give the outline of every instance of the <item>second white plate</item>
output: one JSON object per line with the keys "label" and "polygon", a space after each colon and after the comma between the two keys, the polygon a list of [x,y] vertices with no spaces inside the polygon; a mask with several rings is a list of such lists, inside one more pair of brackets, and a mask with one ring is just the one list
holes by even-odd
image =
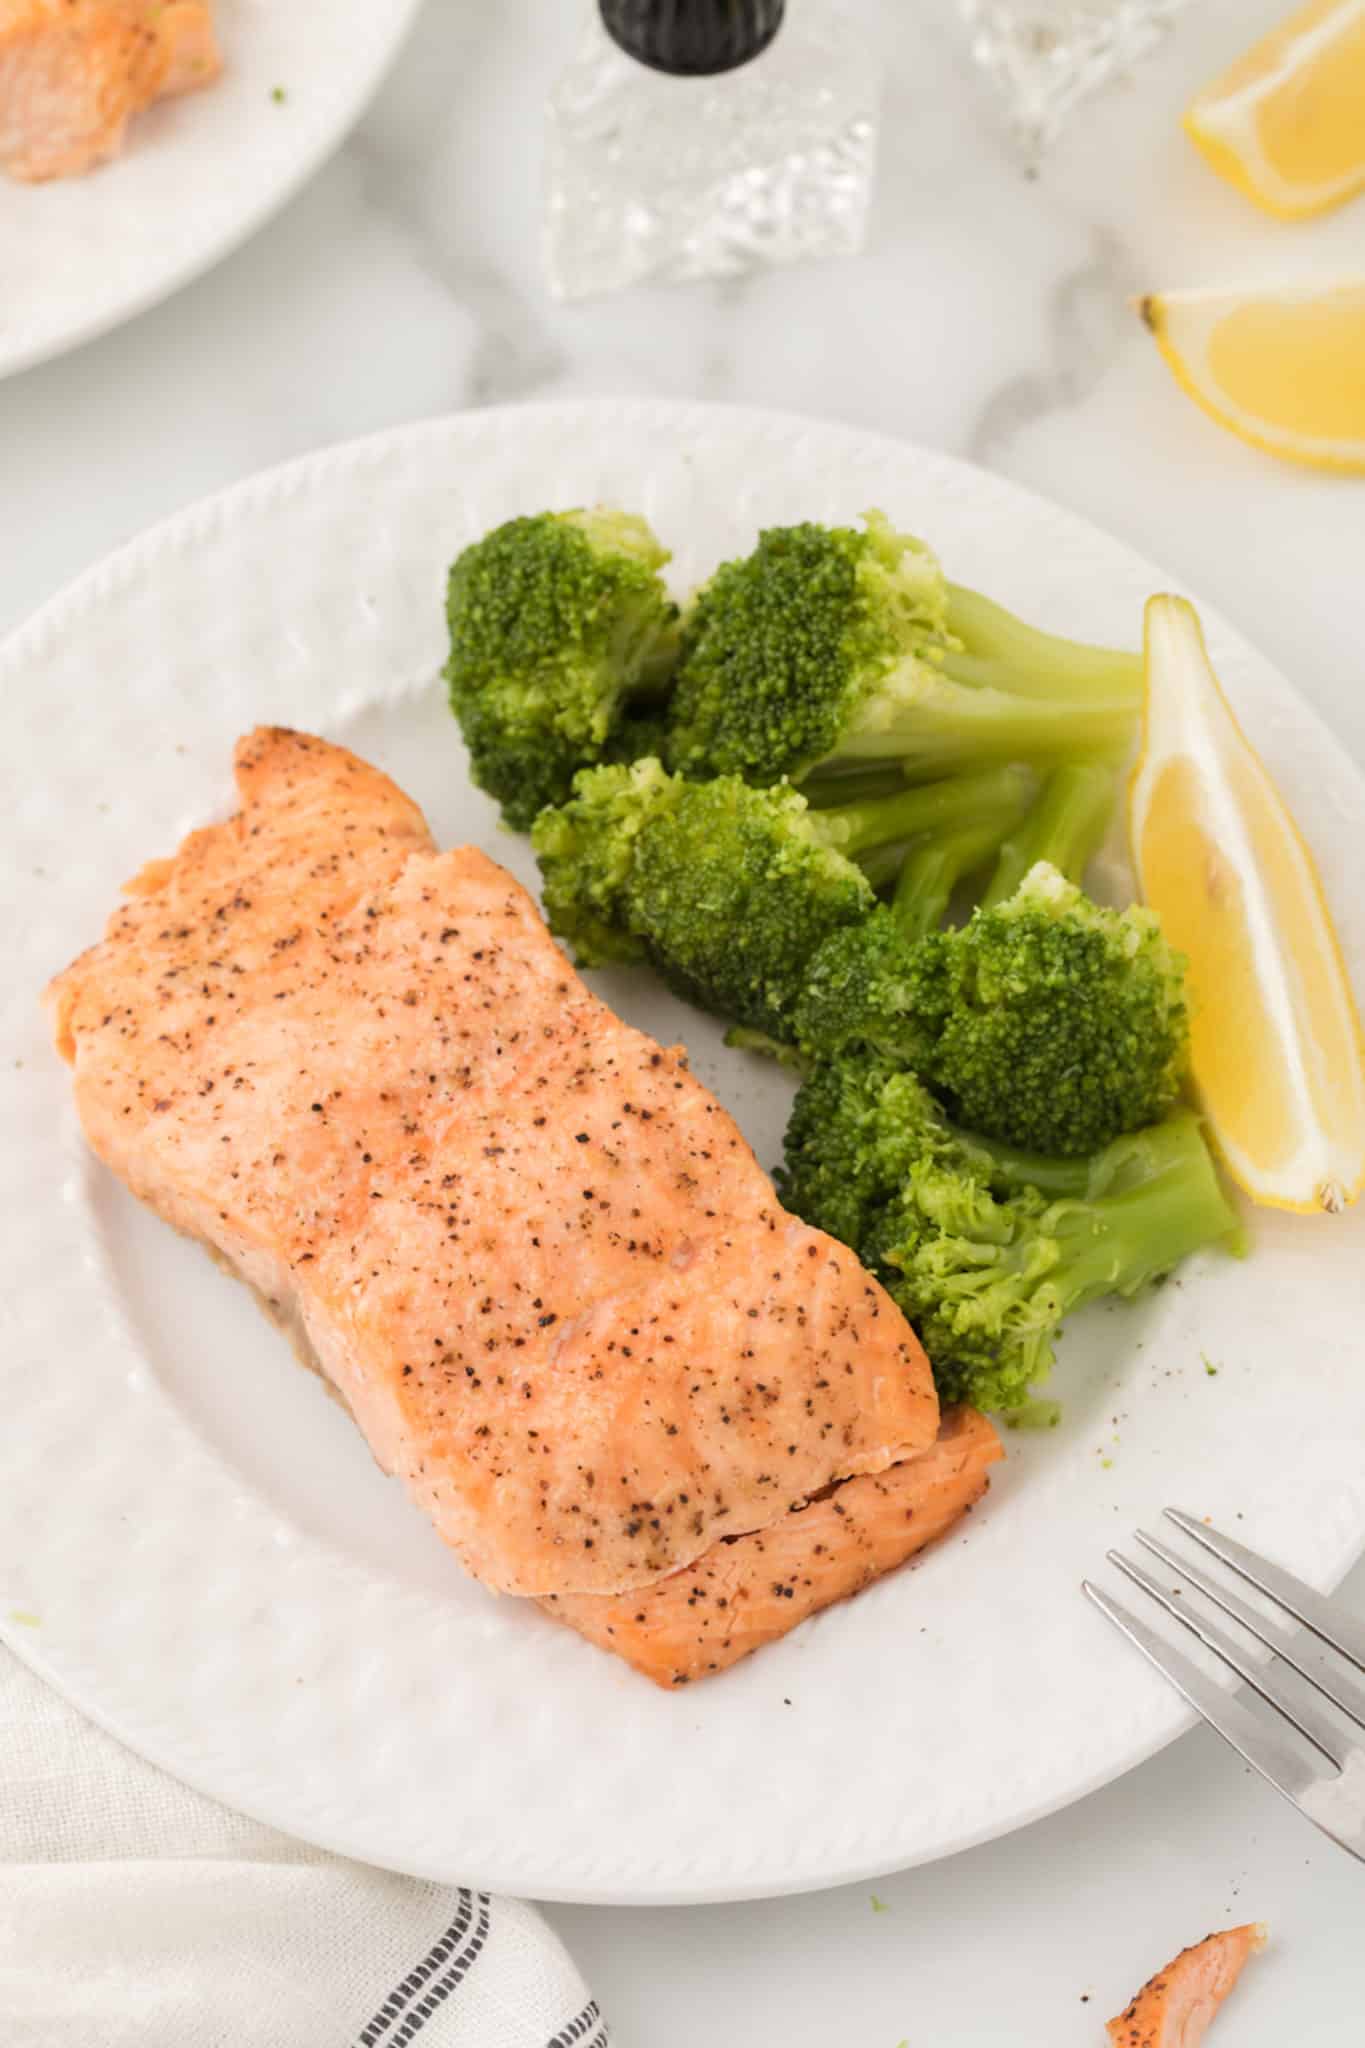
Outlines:
{"label": "second white plate", "polygon": [[[873,503],[936,542],[952,572],[1057,629],[1134,644],[1144,597],[1168,579],[1114,541],[999,479],[888,440],[768,415],[638,401],[471,414],[319,455],[191,510],[95,569],[0,650],[0,696],[21,739],[0,764],[0,889],[10,908],[0,1006],[0,1181],[6,1272],[0,1294],[0,1635],[90,1715],[185,1781],[282,1828],[372,1862],[540,1897],[647,1903],[751,1896],[826,1884],[951,1852],[1072,1800],[1149,1754],[1184,1725],[1179,1704],[1078,1596],[1109,1544],[1171,1502],[1214,1517],[1324,1587],[1337,1579],[1365,1540],[1365,1379],[1358,1338],[1365,1209],[1335,1220],[1258,1216],[1252,1259],[1202,1258],[1143,1304],[1079,1318],[1063,1346],[1064,1425],[1046,1438],[1013,1437],[987,1503],[940,1550],[715,1681],[667,1696],[522,1603],[492,1598],[466,1577],[240,1288],[151,1217],[87,1159],[36,1002],[44,978],[100,932],[118,880],[228,803],[231,741],[261,719],[314,727],[378,761],[424,804],[440,839],[475,838],[534,884],[534,865],[471,785],[439,682],[445,565],[474,535],[516,511],[606,498],[643,510],[674,549],[680,590],[774,519],[851,516]],[[1365,964],[1365,786],[1318,721],[1263,661],[1206,611],[1210,643],[1234,704],[1311,834],[1357,978]],[[686,1043],[769,1163],[777,1158],[789,1084],[768,1065],[724,1051],[718,1028],[638,974],[608,985],[631,1020]]]}
{"label": "second white plate", "polygon": [[226,70],[212,88],[158,105],[131,123],[123,155],[84,176],[34,186],[0,177],[0,377],[51,357],[137,314],[203,271],[243,240],[285,201],[342,138],[374,92],[420,0],[219,0],[215,10]]}

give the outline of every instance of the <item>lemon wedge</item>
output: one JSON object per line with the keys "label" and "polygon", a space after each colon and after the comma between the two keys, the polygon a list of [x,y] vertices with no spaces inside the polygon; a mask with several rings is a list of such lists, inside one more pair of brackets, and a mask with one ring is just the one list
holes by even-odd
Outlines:
{"label": "lemon wedge", "polygon": [[[1289,286],[1261,291],[1208,289],[1174,292],[1142,298],[1138,309],[1177,380],[1208,414],[1246,441],[1292,461],[1365,473],[1365,284],[1364,280],[1328,286]],[[1360,120],[1365,134],[1365,102]]]}
{"label": "lemon wedge", "polygon": [[1215,170],[1267,210],[1283,218],[1302,218],[1338,204],[1365,184],[1365,0],[1312,0],[1256,45],[1192,102],[1184,117],[1186,129]]}
{"label": "lemon wedge", "polygon": [[1358,1195],[1365,1180],[1365,1041],[1314,861],[1260,759],[1242,732],[1211,667],[1197,613],[1185,600],[1159,595],[1148,602],[1146,621],[1146,702],[1143,748],[1131,791],[1132,844],[1144,900],[1158,912],[1168,937],[1189,959],[1193,1079],[1214,1140],[1233,1178],[1258,1203],[1305,1212],[1338,1211]]}

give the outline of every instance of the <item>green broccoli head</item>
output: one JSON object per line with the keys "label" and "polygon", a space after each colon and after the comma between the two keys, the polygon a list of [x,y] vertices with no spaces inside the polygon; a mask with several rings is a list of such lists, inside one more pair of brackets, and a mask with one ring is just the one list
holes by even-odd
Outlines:
{"label": "green broccoli head", "polygon": [[1131,1295],[1204,1245],[1237,1242],[1237,1220],[1222,1193],[1196,1118],[1187,1110],[1111,1144],[1085,1161],[1048,1160],[1016,1153],[955,1129],[926,1090],[899,1065],[872,1055],[848,1055],[817,1067],[797,1098],[788,1132],[786,1167],[778,1182],[785,1202],[808,1221],[843,1238],[876,1270],[920,1333],[942,1398],[994,1410],[1021,1410],[1050,1369],[1057,1327],[1070,1311],[1103,1294]]}
{"label": "green broccoli head", "polygon": [[[773,1177],[785,1207],[863,1255],[876,1225],[919,1150],[921,1088],[893,1059],[857,1054],[823,1059],[811,1068],[795,1099],[786,1131],[784,1162]],[[896,1103],[903,1096],[912,1114],[897,1114]]]}
{"label": "green broccoli head", "polygon": [[788,786],[756,791],[734,776],[699,784],[682,784],[676,801],[660,808],[639,840],[629,893],[632,922],[654,964],[678,993],[742,1024],[783,1036],[809,960],[832,931],[866,917],[875,901],[871,887],[852,861],[823,842],[803,798]]}
{"label": "green broccoli head", "polygon": [[958,1121],[995,1138],[1038,1151],[1077,1157],[1161,1117],[1179,1096],[1187,1062],[1189,1034],[1183,959],[1168,946],[1154,913],[1137,907],[1121,912],[1098,907],[1055,870],[1040,862],[1006,903],[975,914],[944,948],[948,990],[941,1031],[922,1070]]}
{"label": "green broccoli head", "polygon": [[580,965],[593,966],[646,957],[643,939],[632,929],[630,888],[639,837],[647,825],[675,798],[676,785],[655,758],[632,764],[612,764],[580,771],[570,801],[540,811],[532,827],[532,843],[541,869],[543,908],[551,930],[571,943]]}
{"label": "green broccoli head", "polygon": [[918,1333],[932,1364],[942,1401],[965,1401],[989,1411],[1006,1412],[1027,1406],[1053,1364],[1055,1333],[1067,1306],[1056,1279],[1062,1260],[1062,1244],[1048,1231],[1046,1198],[1030,1188],[999,1196],[963,1156],[929,1142],[910,1166],[897,1193],[877,1219],[865,1253]]}
{"label": "green broccoli head", "polygon": [[1026,1274],[1038,1278],[1055,1263],[1050,1243],[1037,1230],[1049,1203],[1039,1191],[1022,1184],[1008,1193],[993,1191],[989,1151],[962,1147],[927,1090],[897,1063],[863,1053],[820,1063],[799,1092],[788,1128],[785,1166],[777,1180],[782,1200],[801,1217],[847,1242],[881,1278],[916,1328],[931,1362],[941,1397],[999,1411],[1022,1407],[1051,1363],[1050,1336],[1058,1317],[1043,1300],[1033,1303]]}
{"label": "green broccoli head", "polygon": [[766,530],[749,557],[724,564],[695,596],[684,624],[684,652],[669,718],[668,765],[694,778],[732,772],[759,786],[895,760],[915,779],[1010,761],[1056,762],[1121,754],[1132,736],[1143,687],[1140,661],[1045,635],[946,581],[926,544],[894,530],[880,513],[868,513],[864,530],[811,524]]}
{"label": "green broccoli head", "polygon": [[909,1068],[934,1090],[956,1122],[991,1139],[1044,1155],[1084,1158],[1120,1135],[1160,1119],[1180,1093],[1189,1044],[1183,961],[1167,946],[1154,914],[1137,908],[1120,913],[1098,907],[1050,867],[1038,863],[1006,904],[977,914],[961,929],[911,937],[895,913],[880,906],[869,918],[832,936],[813,958],[791,1020],[795,1041],[809,1058],[824,1059],[856,1047],[869,1048]]}
{"label": "green broccoli head", "polygon": [[669,766],[689,776],[735,775],[762,787],[802,773],[839,752],[840,740],[894,665],[942,635],[946,593],[938,561],[924,544],[894,532],[880,514],[869,514],[865,531],[807,523],[764,531],[750,556],[722,565],[694,597],[684,624],[684,654],[670,716]]}
{"label": "green broccoli head", "polygon": [[791,1020],[795,1042],[808,1057],[827,1058],[855,1045],[869,1047],[920,1073],[928,1069],[946,1021],[949,996],[948,950],[952,935],[935,932],[917,941],[909,938],[892,912],[880,904],[867,918],[832,935],[814,956]]}
{"label": "green broccoli head", "polygon": [[571,802],[538,818],[532,838],[544,875],[544,904],[552,929],[573,940],[583,960],[646,956],[679,993],[739,1023],[784,1039],[808,961],[833,931],[866,917],[876,900],[861,870],[822,838],[819,816],[788,786],[759,791],[730,776],[700,785],[667,775],[655,760],[591,770],[580,777]]}
{"label": "green broccoli head", "polygon": [[543,806],[566,799],[577,769],[603,758],[631,700],[656,694],[667,687],[679,649],[678,615],[659,576],[668,556],[642,518],[606,508],[513,518],[462,552],[450,569],[447,599],[451,649],[446,671],[451,703],[464,733],[476,782],[501,802],[506,823],[524,830]]}

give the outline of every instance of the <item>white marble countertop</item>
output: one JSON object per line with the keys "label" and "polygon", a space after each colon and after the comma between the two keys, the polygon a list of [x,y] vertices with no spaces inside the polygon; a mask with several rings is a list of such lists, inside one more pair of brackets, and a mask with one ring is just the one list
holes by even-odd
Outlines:
{"label": "white marble countertop", "polygon": [[[864,423],[972,457],[1090,514],[1209,597],[1297,681],[1349,749],[1365,762],[1365,484],[1288,470],[1219,433],[1177,393],[1129,305],[1143,288],[1365,269],[1365,204],[1291,230],[1263,220],[1206,172],[1178,129],[1179,107],[1286,0],[1199,0],[1138,81],[1085,108],[1037,182],[1019,175],[965,59],[950,0],[862,0],[889,53],[882,169],[869,250],[857,261],[565,310],[546,300],[537,256],[540,104],[571,33],[570,9],[531,0],[430,0],[410,45],[352,141],[277,221],[219,269],[166,305],[78,353],[0,385],[0,442],[10,507],[0,551],[0,631],[111,546],[196,496],[318,444],[450,408],[569,393],[654,392],[769,404]],[[553,1911],[628,2048],[745,2044],[1077,2048],[1103,2039],[1102,2019],[1174,1949],[1232,1918],[1266,1918],[1277,1940],[1223,2025],[1238,2048],[1339,2043],[1362,2006],[1361,1875],[1201,1732],[1106,1792],[1013,1838],[929,1869],[865,1887],[767,1905],[636,1913],[578,1908]]]}

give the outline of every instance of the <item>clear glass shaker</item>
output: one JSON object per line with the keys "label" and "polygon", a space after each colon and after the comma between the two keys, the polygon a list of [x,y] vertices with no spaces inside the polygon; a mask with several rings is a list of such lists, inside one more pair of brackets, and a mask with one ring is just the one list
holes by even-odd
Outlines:
{"label": "clear glass shaker", "polygon": [[838,0],[599,0],[574,58],[552,92],[548,116],[545,254],[552,292],[574,300],[647,281],[724,277],[758,265],[855,252],[863,241],[874,172],[879,78],[876,62]]}
{"label": "clear glass shaker", "polygon": [[1114,78],[1126,73],[1184,8],[1188,0],[956,0],[971,35],[973,55],[1002,93],[1010,122],[1026,161],[1035,165],[1077,103]]}

